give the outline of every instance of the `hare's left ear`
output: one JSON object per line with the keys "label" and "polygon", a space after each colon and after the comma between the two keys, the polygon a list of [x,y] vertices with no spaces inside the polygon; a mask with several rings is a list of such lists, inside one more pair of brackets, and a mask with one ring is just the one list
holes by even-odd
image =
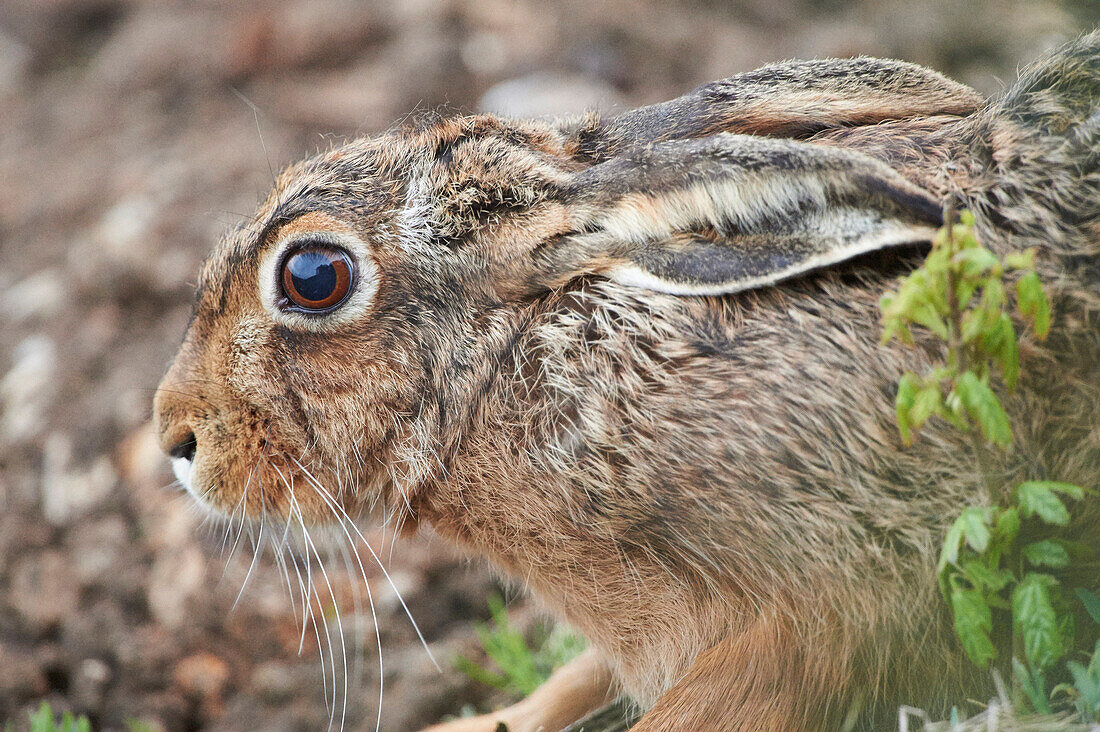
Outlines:
{"label": "hare's left ear", "polygon": [[523,290],[533,292],[557,287],[579,275],[596,274],[624,284],[680,295],[726,294],[763,286],[883,248],[929,241],[943,220],[938,200],[876,159],[853,151],[799,142],[723,133],[703,139],[658,143],[612,159],[576,174],[561,193],[572,212],[572,231],[544,242],[531,252]]}

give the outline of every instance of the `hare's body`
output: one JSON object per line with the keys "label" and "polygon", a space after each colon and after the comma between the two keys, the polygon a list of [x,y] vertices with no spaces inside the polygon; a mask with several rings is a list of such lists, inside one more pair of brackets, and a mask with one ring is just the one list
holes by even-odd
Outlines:
{"label": "hare's body", "polygon": [[[563,724],[619,687],[649,710],[638,729],[813,729],[891,717],[898,702],[941,706],[973,690],[938,598],[933,566],[945,527],[960,507],[980,500],[980,477],[966,438],[933,425],[912,448],[900,449],[890,402],[901,371],[927,366],[934,350],[879,346],[877,299],[920,255],[905,243],[926,240],[947,197],[975,211],[979,235],[997,251],[1037,245],[1059,318],[1050,342],[1022,344],[1026,376],[1008,403],[1019,427],[1017,445],[993,468],[1011,480],[1049,476],[1100,488],[1100,110],[1100,36],[1093,35],[1029,74],[1005,99],[981,110],[972,92],[915,67],[871,60],[776,67],[703,88],[687,98],[606,121],[593,116],[562,125],[467,117],[348,145],[287,171],[252,231],[241,231],[214,254],[203,273],[195,321],[157,409],[164,441],[217,508],[314,521],[382,498],[410,527],[422,522],[522,580],[551,608],[585,633],[595,647],[519,708],[501,713],[515,730]],[[309,248],[338,246],[358,268],[346,306],[305,312],[266,290],[303,236]],[[198,383],[205,406],[171,394]],[[455,727],[493,730],[496,717]]]}

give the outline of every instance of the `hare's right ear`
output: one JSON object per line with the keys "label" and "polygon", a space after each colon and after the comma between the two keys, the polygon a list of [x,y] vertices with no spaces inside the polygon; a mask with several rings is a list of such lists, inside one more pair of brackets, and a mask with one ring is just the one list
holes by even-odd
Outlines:
{"label": "hare's right ear", "polygon": [[984,103],[979,93],[934,71],[900,60],[865,58],[800,60],[777,63],[704,85],[677,99],[632,110],[606,120],[595,116],[562,125],[575,157],[597,163],[636,146],[671,140],[697,138],[724,132],[802,139],[828,128],[875,124],[882,121],[933,115],[969,115]]}
{"label": "hare's right ear", "polygon": [[512,281],[510,291],[534,293],[557,287],[580,275],[599,275],[629,285],[681,295],[724,294],[767,285],[871,251],[930,240],[943,218],[938,200],[879,161],[858,152],[806,143],[724,133],[699,140],[673,141],[650,146],[578,172],[559,194],[571,210],[571,231],[544,241],[526,254],[522,282]]}

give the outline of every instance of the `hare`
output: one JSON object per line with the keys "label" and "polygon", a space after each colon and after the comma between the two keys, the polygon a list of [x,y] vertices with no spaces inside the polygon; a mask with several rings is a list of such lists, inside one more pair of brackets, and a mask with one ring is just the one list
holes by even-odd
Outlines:
{"label": "hare", "polygon": [[422,524],[528,586],[546,607],[584,633],[591,647],[517,707],[443,727],[450,730],[554,730],[622,693],[644,712],[635,730],[811,730],[889,725],[900,702],[936,710],[980,691],[984,676],[968,671],[938,596],[933,565],[947,525],[962,506],[982,501],[972,448],[953,428],[932,425],[913,447],[903,449],[893,423],[892,395],[903,369],[921,369],[938,355],[934,344],[880,346],[877,298],[918,261],[949,200],[974,212],[980,237],[998,252],[1037,245],[1059,318],[1046,344],[1024,342],[1025,379],[1008,403],[1019,425],[1018,444],[995,467],[1007,480],[1046,476],[1100,486],[1100,35],[1094,32],[1032,66],[1000,99],[985,103],[973,90],[910,63],[865,58],[781,63],[706,85],[679,99],[608,118],[593,114],[553,122],[480,115],[428,120],[329,150],[285,170],[253,223],[227,235],[200,271],[192,323],[155,400],[158,439],[194,498],[213,512],[319,523],[365,514],[379,501],[411,532]]}

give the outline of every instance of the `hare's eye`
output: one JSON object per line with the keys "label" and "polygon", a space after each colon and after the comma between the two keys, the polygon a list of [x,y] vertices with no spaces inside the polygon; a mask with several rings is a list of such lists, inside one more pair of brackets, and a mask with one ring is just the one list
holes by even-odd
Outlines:
{"label": "hare's eye", "polygon": [[280,276],[284,299],[280,305],[286,308],[313,313],[327,312],[342,304],[351,292],[354,278],[354,270],[352,262],[348,255],[340,249],[328,246],[312,245],[292,250],[283,261]]}

